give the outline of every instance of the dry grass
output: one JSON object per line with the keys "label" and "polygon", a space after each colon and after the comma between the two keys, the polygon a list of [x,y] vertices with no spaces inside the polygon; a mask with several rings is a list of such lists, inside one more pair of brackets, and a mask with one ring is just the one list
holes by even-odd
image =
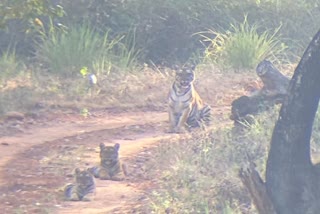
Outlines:
{"label": "dry grass", "polygon": [[[170,211],[170,213],[244,213],[251,214],[256,213],[249,196],[238,177],[238,169],[248,162],[248,156],[256,163],[260,172],[264,173],[266,157],[272,132],[272,128],[277,116],[278,109],[264,113],[261,117],[257,118],[257,123],[249,130],[240,134],[227,126],[221,127],[208,132],[202,133],[194,132],[191,139],[184,139],[177,142],[165,142],[161,144],[152,152],[154,155],[153,160],[149,164],[149,177],[156,178],[156,188],[149,192],[150,203],[142,208],[142,212],[155,213],[164,213]],[[219,122],[216,118],[214,124]]]}
{"label": "dry grass", "polygon": [[[93,109],[108,108],[120,110],[156,110],[165,111],[168,91],[173,80],[173,71],[169,69],[152,69],[145,66],[142,70],[133,72],[111,73],[107,75],[102,75],[98,76],[98,84],[91,88],[88,79],[84,78],[80,75],[72,78],[64,78],[57,76],[49,75],[36,69],[24,71],[21,75],[9,78],[0,86],[0,114],[4,114],[9,111],[16,111],[27,112],[39,110],[39,106],[46,109],[55,108],[68,108],[80,112],[84,109],[89,110]],[[245,73],[236,73],[229,71],[220,71],[212,65],[198,65],[196,72],[196,76],[195,87],[203,99],[213,107],[224,107],[228,108],[233,100],[241,95],[248,94],[261,87],[260,80],[256,76],[253,70]],[[286,68],[284,73],[290,75],[289,71],[294,68]]]}
{"label": "dry grass", "polygon": [[98,84],[91,88],[87,79],[80,76],[70,79],[64,79],[60,77],[43,75],[43,73],[35,72],[12,78],[6,80],[0,89],[1,93],[0,98],[1,102],[0,109],[0,115],[10,111],[17,111],[26,112],[36,110],[40,103],[42,107],[49,109],[52,107],[67,108],[73,109],[79,111],[84,108],[91,109],[107,108],[128,109],[132,109],[147,108],[151,110],[164,110],[168,91],[171,83],[170,79],[171,77],[169,71],[158,72],[150,69],[146,69],[140,72],[124,73],[112,73],[108,75],[98,77]]}

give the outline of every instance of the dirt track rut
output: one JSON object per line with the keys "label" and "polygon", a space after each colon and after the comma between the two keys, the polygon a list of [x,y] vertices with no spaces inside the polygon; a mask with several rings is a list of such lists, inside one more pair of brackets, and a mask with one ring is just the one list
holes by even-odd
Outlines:
{"label": "dirt track rut", "polygon": [[[54,120],[46,124],[25,131],[15,136],[5,137],[0,138],[1,149],[0,153],[1,157],[0,164],[1,169],[0,174],[0,202],[2,202],[0,208],[8,213],[42,213],[46,206],[52,206],[52,208],[48,208],[46,212],[53,213],[116,213],[125,203],[135,200],[143,194],[141,190],[139,182],[131,182],[130,178],[123,182],[107,181],[103,181],[97,180],[97,192],[93,201],[89,202],[71,202],[57,201],[44,203],[37,200],[40,193],[32,195],[36,190],[37,186],[46,186],[43,180],[51,180],[50,176],[38,176],[37,172],[39,163],[43,158],[39,156],[41,152],[47,148],[50,150],[56,149],[51,145],[83,145],[90,146],[92,152],[90,162],[94,162],[98,160],[98,155],[94,150],[100,142],[109,143],[120,143],[121,146],[120,153],[121,158],[125,160],[135,155],[162,140],[171,138],[176,135],[166,134],[164,125],[167,118],[167,113],[151,112],[139,112],[132,114],[103,115],[103,117],[78,120]],[[19,197],[25,197],[32,198],[29,200],[19,201]],[[20,175],[26,172],[27,176]],[[123,214],[123,210],[118,212]],[[33,198],[33,202],[29,201]]]}

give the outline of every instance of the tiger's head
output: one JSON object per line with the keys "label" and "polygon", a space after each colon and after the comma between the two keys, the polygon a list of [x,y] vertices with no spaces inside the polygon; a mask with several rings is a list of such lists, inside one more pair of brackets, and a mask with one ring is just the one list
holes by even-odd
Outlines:
{"label": "tiger's head", "polygon": [[195,76],[194,72],[195,66],[193,65],[191,66],[184,66],[180,68],[176,66],[175,67],[176,72],[175,78],[175,82],[179,88],[186,88],[190,87],[190,86],[193,82],[195,78]]}
{"label": "tiger's head", "polygon": [[76,168],[74,174],[76,182],[79,186],[83,187],[92,186],[90,185],[94,184],[94,178],[92,174],[87,170],[81,170],[78,168]]}
{"label": "tiger's head", "polygon": [[271,62],[267,60],[264,60],[262,61],[258,64],[256,68],[256,72],[259,77],[263,76],[267,73],[270,72],[274,72],[272,71],[277,70]]}
{"label": "tiger's head", "polygon": [[101,143],[100,146],[100,153],[101,165],[104,167],[111,167],[118,162],[119,151],[120,145],[121,144],[117,143],[113,146],[105,146],[104,143]]}

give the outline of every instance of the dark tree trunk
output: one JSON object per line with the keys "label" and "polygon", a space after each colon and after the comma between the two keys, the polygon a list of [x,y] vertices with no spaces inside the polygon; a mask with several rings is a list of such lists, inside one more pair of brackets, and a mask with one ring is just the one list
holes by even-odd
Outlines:
{"label": "dark tree trunk", "polygon": [[310,141],[314,119],[318,106],[320,94],[320,30],[315,36],[309,45],[296,69],[293,77],[290,83],[288,97],[283,103],[278,120],[274,129],[267,163],[266,176],[266,184],[267,192],[272,202],[277,213],[282,214],[301,214],[310,213],[315,214],[320,213],[320,178],[316,168],[311,164],[310,149]]}

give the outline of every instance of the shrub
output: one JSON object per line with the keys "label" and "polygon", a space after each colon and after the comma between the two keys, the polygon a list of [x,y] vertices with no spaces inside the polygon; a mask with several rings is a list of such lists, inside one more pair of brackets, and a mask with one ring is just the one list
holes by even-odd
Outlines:
{"label": "shrub", "polygon": [[[208,29],[222,29],[226,31],[233,20],[239,20],[243,17],[244,13],[248,13],[248,20],[252,23],[258,20],[262,31],[275,31],[281,22],[282,27],[279,31],[290,48],[300,55],[305,45],[309,43],[310,38],[318,29],[318,21],[320,16],[319,7],[319,2],[313,2],[305,0],[297,1],[286,0],[278,1],[260,1],[250,0],[240,2],[236,0],[225,1],[221,0],[201,0],[197,1],[191,0],[139,0],[129,1],[107,0],[81,0],[59,1],[59,5],[42,0],[32,0],[22,4],[23,0],[11,1],[7,0],[2,4],[6,6],[0,12],[4,13],[4,20],[10,19],[7,32],[0,29],[0,49],[5,49],[9,40],[13,38],[17,44],[18,53],[30,54],[34,47],[30,39],[34,37],[30,30],[34,27],[34,19],[39,18],[46,24],[49,17],[54,17],[55,23],[62,23],[69,27],[76,23],[90,22],[91,26],[101,32],[110,31],[112,38],[116,35],[122,35],[130,32],[133,25],[136,29],[136,42],[138,47],[144,50],[144,60],[156,63],[164,62],[168,64],[185,61],[202,48],[198,37],[191,37],[194,33]],[[61,17],[65,12],[65,16]]]}
{"label": "shrub", "polygon": [[[249,25],[246,16],[244,20],[241,24],[231,24],[231,31],[225,31],[221,33],[210,30],[207,32],[198,33],[204,38],[204,42],[209,44],[205,51],[204,56],[205,60],[213,61],[218,64],[235,69],[252,69],[261,61],[266,57],[274,59],[279,57],[284,54],[284,52],[287,47],[276,35],[280,28],[276,29],[272,34],[267,31],[259,34],[257,25]],[[214,37],[213,39],[206,35],[206,33]]]}

